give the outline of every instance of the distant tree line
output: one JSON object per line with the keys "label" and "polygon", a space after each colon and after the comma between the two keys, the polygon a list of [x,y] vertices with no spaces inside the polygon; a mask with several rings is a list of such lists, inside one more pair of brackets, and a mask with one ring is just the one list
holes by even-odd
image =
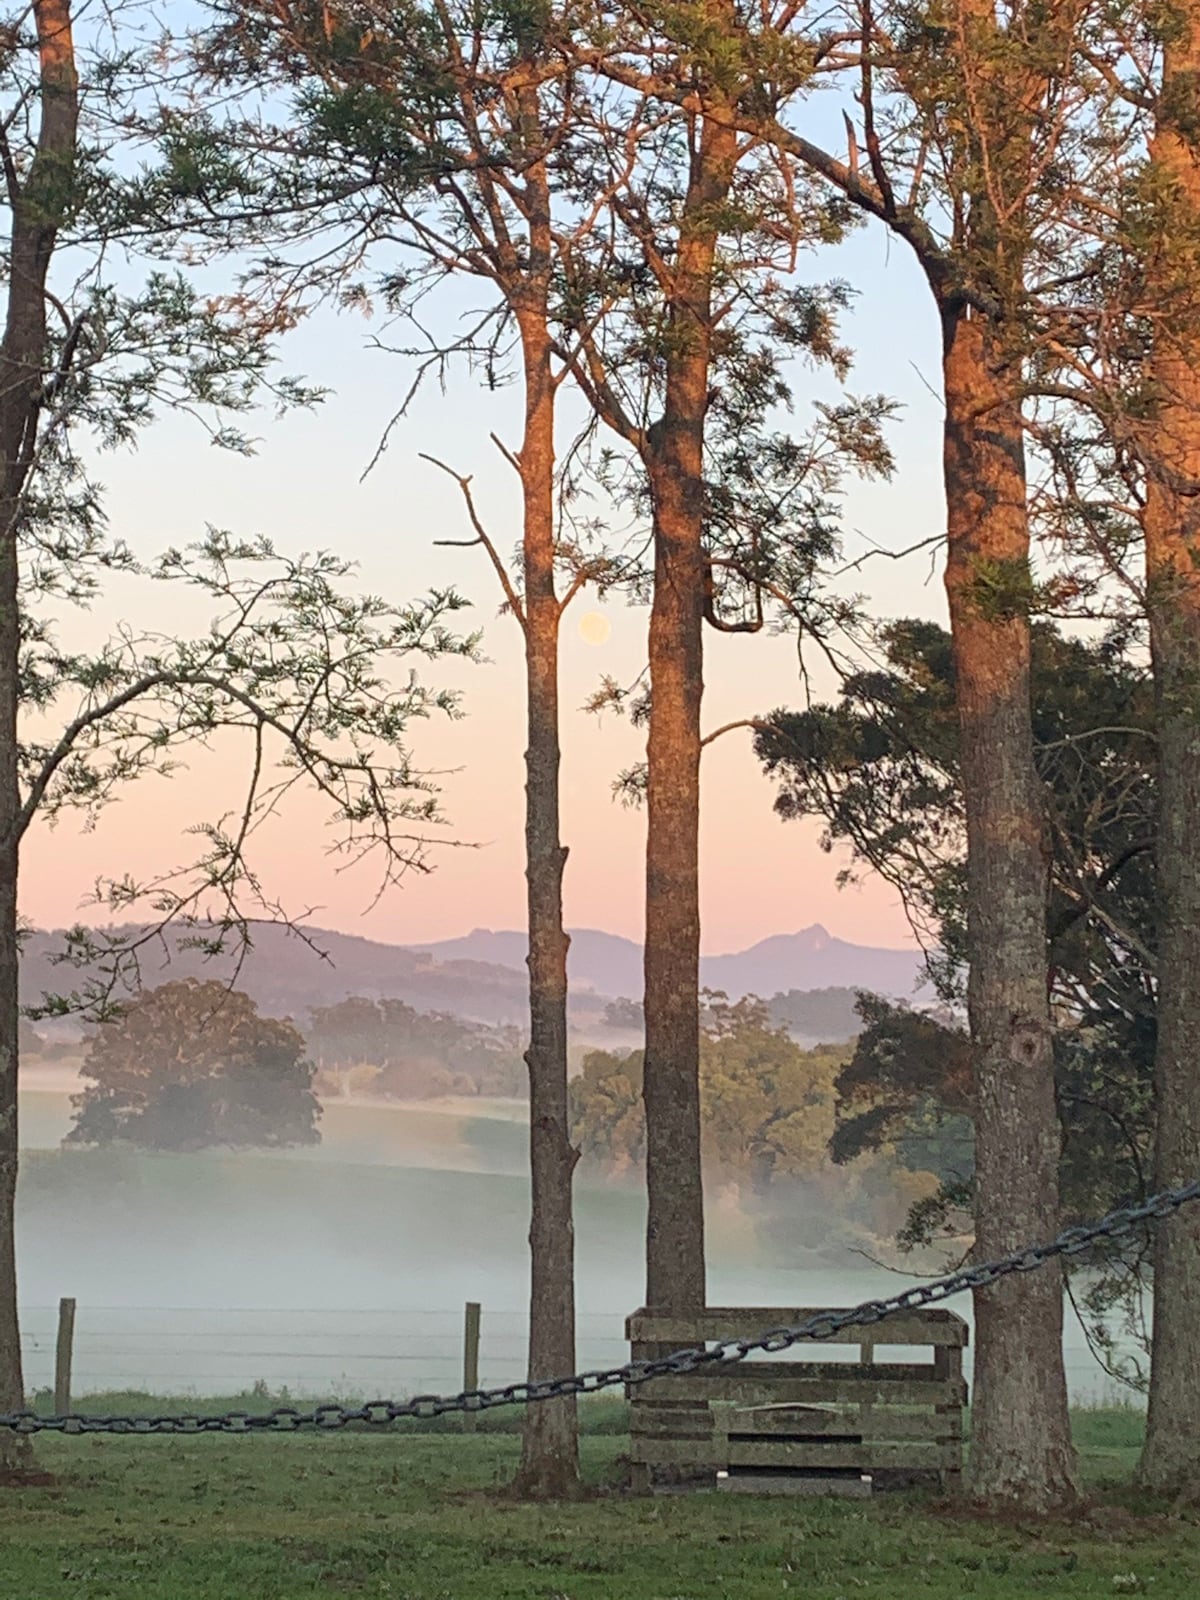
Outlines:
{"label": "distant tree line", "polygon": [[[857,1008],[859,991],[850,987],[833,986],[814,990],[793,989],[778,993],[766,1002],[771,1022],[795,1036],[811,1041],[840,1043],[854,1038],[861,1026]],[[601,1020],[602,1026],[613,1031],[642,1031],[644,1027],[644,1009],[641,1001],[619,998],[606,1004]]]}
{"label": "distant tree line", "polygon": [[[753,995],[731,1003],[723,994],[708,993],[703,1011],[700,1079],[702,1144],[707,1179],[713,1187],[735,1185],[745,1200],[764,1217],[788,1218],[786,1236],[794,1241],[822,1237],[826,1246],[858,1231],[879,1245],[900,1231],[911,1208],[926,1202],[938,1189],[938,1178],[916,1162],[905,1164],[888,1151],[868,1153],[847,1172],[830,1159],[838,1134],[842,1083],[853,1047],[802,1048],[772,1016],[770,1006]],[[570,1087],[571,1134],[584,1162],[617,1175],[639,1175],[645,1164],[644,1052],[589,1051]]]}
{"label": "distant tree line", "polygon": [[359,1092],[400,1099],[421,1099],[453,1094],[514,1097],[524,1093],[527,1083],[520,1032],[514,1028],[493,1028],[443,1013],[422,1013],[400,1000],[352,997],[331,1006],[312,1009],[306,1032],[308,1050],[318,1070],[318,1087],[326,1093]]}

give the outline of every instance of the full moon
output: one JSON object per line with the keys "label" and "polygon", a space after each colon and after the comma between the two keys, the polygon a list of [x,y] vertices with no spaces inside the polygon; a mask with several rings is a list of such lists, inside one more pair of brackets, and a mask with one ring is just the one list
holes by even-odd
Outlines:
{"label": "full moon", "polygon": [[597,646],[606,643],[612,629],[608,618],[599,612],[588,612],[582,616],[579,625],[579,636],[588,644]]}

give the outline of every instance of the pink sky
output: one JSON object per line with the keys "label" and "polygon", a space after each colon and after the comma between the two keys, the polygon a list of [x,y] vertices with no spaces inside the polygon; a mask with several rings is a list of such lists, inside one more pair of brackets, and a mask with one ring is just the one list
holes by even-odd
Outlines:
{"label": "pink sky", "polygon": [[[443,783],[448,838],[462,844],[433,850],[431,874],[412,873],[370,910],[376,879],[370,864],[340,875],[327,857],[328,831],[318,803],[294,803],[260,841],[256,862],[291,913],[312,907],[314,922],[399,944],[450,937],[476,927],[511,927],[523,924],[521,683],[511,621],[502,618],[487,628],[494,663],[468,672],[467,716],[458,723],[416,725],[411,744],[424,765],[450,771]],[[741,948],[769,934],[797,929],[816,921],[855,942],[887,945],[911,942],[893,892],[877,880],[839,892],[834,880],[841,858],[820,851],[816,825],[780,822],[771,809],[774,792],[752,756],[749,733],[735,730],[709,748],[705,755],[703,829],[704,947],[711,952]],[[610,715],[601,721],[576,709],[619,648],[619,638],[644,628],[644,615],[611,613],[617,625],[610,646],[589,647],[567,626],[564,672],[563,834],[572,850],[564,883],[568,921],[641,938],[644,816],[613,801],[609,787],[618,770],[638,758],[642,736]],[[23,909],[36,923],[60,925],[87,914],[80,904],[98,873],[163,871],[186,857],[186,827],[229,806],[245,755],[229,748],[192,758],[188,772],[166,782],[149,780],[129,792],[88,835],[69,822],[33,832],[23,856]],[[787,640],[721,640],[710,653],[709,727],[786,702],[795,676],[794,647]]]}
{"label": "pink sky", "polygon": [[[513,477],[487,439],[490,428],[511,437],[516,390],[487,394],[460,380],[444,397],[430,390],[367,481],[360,476],[402,384],[397,360],[362,349],[363,326],[329,318],[303,328],[292,348],[292,367],[338,391],[317,413],[264,422],[261,453],[250,461],[211,450],[188,419],[169,417],[148,432],[138,454],[103,459],[111,525],[143,553],[201,536],[206,523],[245,533],[267,533],[288,551],[336,548],[360,562],[363,587],[403,601],[435,585],[455,584],[475,602],[466,626],[483,626],[490,665],[446,669],[466,694],[463,722],[415,724],[409,740],[419,767],[443,770],[449,837],[479,846],[437,851],[432,875],[412,876],[366,915],[376,887],[370,869],[338,876],[327,859],[325,819],[312,803],[297,804],[261,841],[259,860],[271,892],[324,925],[398,943],[432,940],[483,927],[520,927],[524,916],[521,846],[523,715],[518,629],[497,614],[497,589],[479,551],[435,548],[434,540],[465,537],[462,507],[456,486],[417,459],[423,449],[474,475],[479,507],[502,550],[516,546],[518,510]],[[834,879],[844,858],[822,853],[816,824],[780,823],[744,730],[720,739],[705,756],[703,819],[703,946],[713,954],[819,921],[841,937],[878,946],[912,942],[894,894],[877,881],[839,892]],[[568,923],[641,936],[644,819],[611,800],[611,780],[640,756],[643,736],[610,716],[600,721],[578,710],[604,671],[631,680],[644,661],[646,614],[585,596],[576,602],[563,633],[564,839],[572,849],[565,884]],[[941,527],[937,323],[907,259],[870,233],[859,235],[812,275],[843,275],[871,285],[846,330],[862,355],[851,387],[898,396],[906,409],[894,438],[901,469],[891,485],[856,486],[847,502],[846,555],[859,556],[872,544],[897,551]],[[142,782],[109,811],[90,835],[65,822],[53,833],[35,829],[22,861],[22,909],[35,923],[60,925],[87,914],[83,903],[98,874],[163,870],[181,858],[183,830],[229,806],[242,755],[226,747],[168,783]],[[722,637],[708,634],[706,727],[804,702],[793,642],[781,637]],[[942,614],[941,584],[926,558],[872,559],[854,579],[879,614]],[[578,618],[598,608],[612,623],[611,638],[597,647],[579,638]],[[122,593],[87,629],[109,626],[145,600]],[[836,386],[804,378],[797,410],[815,396],[837,398]],[[832,682],[816,672],[816,691],[828,695]]]}

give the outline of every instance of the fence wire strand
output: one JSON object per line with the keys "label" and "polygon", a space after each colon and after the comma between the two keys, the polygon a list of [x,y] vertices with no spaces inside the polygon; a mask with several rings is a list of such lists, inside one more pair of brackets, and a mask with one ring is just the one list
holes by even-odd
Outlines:
{"label": "fence wire strand", "polygon": [[529,1380],[496,1388],[468,1390],[451,1395],[420,1395],[398,1400],[379,1400],[360,1405],[321,1404],[306,1410],[286,1405],[260,1413],[233,1411],[210,1415],[194,1413],[141,1417],[122,1415],[97,1416],[75,1413],[45,1417],[29,1410],[0,1414],[0,1427],[17,1433],[116,1434],[120,1435],[285,1432],[308,1428],[331,1431],[350,1426],[385,1427],[404,1419],[426,1419],[591,1394],[735,1364],[756,1352],[779,1353],[803,1342],[824,1342],[847,1328],[872,1326],[894,1315],[935,1305],[970,1290],[983,1288],[1013,1274],[1037,1270],[1051,1260],[1079,1255],[1097,1242],[1124,1239],[1144,1224],[1164,1220],[1200,1197],[1199,1180],[1161,1192],[1136,1205],[1117,1208],[1096,1221],[1071,1227],[1049,1242],[1031,1245],[988,1263],[966,1266],[951,1274],[906,1289],[888,1298],[869,1300],[849,1309],[818,1312],[801,1324],[765,1330],[755,1335],[676,1350],[664,1356],[547,1380]]}

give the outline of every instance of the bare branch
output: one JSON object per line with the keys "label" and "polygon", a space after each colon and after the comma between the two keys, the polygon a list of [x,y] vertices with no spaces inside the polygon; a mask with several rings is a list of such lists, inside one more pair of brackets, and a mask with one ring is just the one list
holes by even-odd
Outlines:
{"label": "bare branch", "polygon": [[[525,615],[523,606],[504,563],[478,515],[470,487],[471,477],[458,474],[444,462],[426,452],[419,452],[420,457],[444,472],[458,484],[464,498],[469,518],[476,534],[475,540],[468,542],[471,546],[478,544],[485,549],[499,580],[509,607],[524,630],[525,624]],[[463,545],[457,541],[434,541],[438,545]]]}

